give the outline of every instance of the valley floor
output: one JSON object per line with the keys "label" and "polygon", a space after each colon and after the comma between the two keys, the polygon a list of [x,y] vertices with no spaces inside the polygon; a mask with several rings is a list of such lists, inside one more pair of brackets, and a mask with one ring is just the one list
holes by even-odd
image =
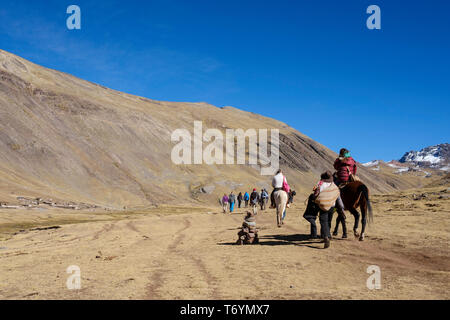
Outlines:
{"label": "valley floor", "polygon": [[[304,207],[301,196],[289,211],[283,228],[277,228],[274,210],[261,211],[257,218],[261,245],[241,246],[233,245],[244,217],[244,208],[231,215],[221,213],[220,208],[167,208],[145,212],[106,213],[100,212],[66,213],[68,211],[0,211],[0,278],[0,299],[450,299],[450,254],[449,250],[450,210],[447,186],[372,197],[376,220],[367,230],[365,242],[361,242],[351,236],[345,240],[339,238],[332,240],[331,247],[325,250],[318,240],[306,240],[310,225],[302,218]],[[66,283],[69,276],[65,271],[72,264],[81,269],[81,290],[67,290]],[[378,265],[381,271],[381,290],[369,290],[366,285],[369,265]],[[354,218],[347,214],[347,224],[351,231]],[[55,225],[61,228],[46,229],[41,227]]]}

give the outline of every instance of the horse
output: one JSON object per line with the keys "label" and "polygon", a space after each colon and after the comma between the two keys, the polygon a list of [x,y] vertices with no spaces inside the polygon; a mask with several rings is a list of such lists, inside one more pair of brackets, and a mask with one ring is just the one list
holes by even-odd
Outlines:
{"label": "horse", "polygon": [[286,207],[288,200],[288,193],[281,189],[274,192],[274,198],[276,207],[277,219],[277,223],[278,227],[281,227],[283,223],[284,224],[283,220],[285,216]]}
{"label": "horse", "polygon": [[[369,198],[369,188],[360,181],[355,181],[347,183],[344,187],[341,188],[341,198],[344,204],[345,209],[350,211],[350,213],[354,216],[355,220],[353,230],[355,237],[362,241],[364,240],[364,236],[366,225],[367,219],[367,212],[369,215],[369,222],[373,222],[373,214],[371,204]],[[362,218],[361,221],[362,227],[360,235],[357,231],[359,223],[360,214],[357,210],[358,206],[360,209]],[[345,220],[341,218],[340,222],[345,226]],[[340,221],[338,220],[336,227],[336,232]]]}

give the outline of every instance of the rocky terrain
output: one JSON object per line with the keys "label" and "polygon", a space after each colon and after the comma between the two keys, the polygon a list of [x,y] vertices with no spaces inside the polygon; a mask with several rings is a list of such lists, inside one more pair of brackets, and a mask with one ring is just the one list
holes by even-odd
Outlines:
{"label": "rocky terrain", "polygon": [[[171,133],[177,129],[185,129],[192,133],[194,121],[202,121],[204,129],[215,128],[223,132],[227,129],[280,129],[280,165],[285,170],[293,188],[301,192],[310,190],[321,172],[332,169],[335,153],[285,124],[278,121],[231,107],[220,108],[204,103],[185,103],[156,101],[119,92],[82,80],[61,72],[41,67],[5,51],[0,51],[0,147],[3,151],[0,155],[0,202],[7,206],[21,206],[17,198],[51,199],[55,202],[82,207],[100,207],[110,209],[143,208],[167,204],[216,203],[221,194],[233,190],[269,187],[270,177],[261,175],[259,169],[251,165],[175,165],[171,160],[171,151],[175,144],[171,142]],[[397,177],[383,175],[362,166],[358,174],[374,192],[388,192],[411,185],[401,183]],[[247,146],[247,157],[251,149]]]}

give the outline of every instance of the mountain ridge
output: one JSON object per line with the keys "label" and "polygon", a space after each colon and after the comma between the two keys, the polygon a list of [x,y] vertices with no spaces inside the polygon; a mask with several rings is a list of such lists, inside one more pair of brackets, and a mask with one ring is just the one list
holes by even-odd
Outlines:
{"label": "mountain ridge", "polygon": [[[191,103],[158,101],[121,92],[57,71],[42,67],[5,51],[0,50],[0,147],[7,151],[0,155],[0,200],[10,202],[19,196],[44,197],[88,203],[112,208],[153,206],[168,203],[181,203],[214,202],[222,194],[231,190],[270,187],[270,177],[260,175],[258,170],[249,165],[174,165],[170,160],[172,146],[171,133],[178,128],[185,128],[191,132],[194,121],[202,121],[204,128],[230,129],[278,129],[280,133],[280,166],[285,170],[290,184],[300,192],[307,193],[316,182],[320,173],[331,169],[337,154],[281,121],[231,107],[218,107],[205,103]],[[360,166],[359,174],[374,192],[387,192],[404,187],[400,181],[386,177]]]}

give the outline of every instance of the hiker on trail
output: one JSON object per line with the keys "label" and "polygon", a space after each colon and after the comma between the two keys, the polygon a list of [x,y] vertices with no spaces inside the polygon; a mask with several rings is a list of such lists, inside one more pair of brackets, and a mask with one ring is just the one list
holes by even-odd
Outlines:
{"label": "hiker on trail", "polygon": [[250,203],[253,209],[253,213],[256,214],[257,214],[257,206],[259,202],[260,197],[258,192],[256,191],[256,187],[251,194],[250,197]]}
{"label": "hiker on trail", "polygon": [[339,196],[339,188],[334,184],[333,179],[331,172],[327,171],[322,174],[320,180],[318,184],[314,189],[313,197],[320,210],[319,214],[319,218],[321,227],[321,236],[324,240],[324,248],[328,248],[330,245],[331,236],[330,232],[332,221],[334,211],[336,202]]}
{"label": "hiker on trail", "polygon": [[227,212],[229,199],[227,195],[225,193],[222,198],[222,203],[223,213],[226,213]]}
{"label": "hiker on trail", "polygon": [[290,192],[290,188],[287,182],[286,178],[283,174],[281,169],[278,169],[278,170],[272,180],[272,187],[274,188],[270,196],[271,201],[271,205],[270,208],[275,208],[274,192],[280,190],[282,190],[288,193]]}
{"label": "hiker on trail", "polygon": [[260,202],[261,210],[265,210],[268,200],[269,196],[267,191],[265,190],[267,189],[262,189],[261,191],[260,198]]}
{"label": "hiker on trail", "polygon": [[248,193],[249,192],[245,192],[244,197],[245,204],[245,208],[249,207],[248,206],[249,201],[250,197]]}
{"label": "hiker on trail", "polygon": [[237,199],[238,201],[238,208],[241,208],[242,200],[243,202],[243,197],[242,192],[239,192]]}
{"label": "hiker on trail", "polygon": [[234,206],[236,201],[236,197],[234,193],[233,192],[232,190],[229,196],[230,209],[230,213],[232,213],[234,210]]}
{"label": "hiker on trail", "polygon": [[293,202],[294,196],[296,195],[296,191],[295,190],[291,190],[288,195],[288,200],[287,207],[290,208],[290,206]]}
{"label": "hiker on trail", "polygon": [[348,183],[352,175],[356,175],[357,170],[356,161],[351,157],[350,153],[347,149],[343,148],[340,151],[339,156],[334,163],[334,168],[336,169],[335,180],[335,184],[339,186],[344,183]]}

